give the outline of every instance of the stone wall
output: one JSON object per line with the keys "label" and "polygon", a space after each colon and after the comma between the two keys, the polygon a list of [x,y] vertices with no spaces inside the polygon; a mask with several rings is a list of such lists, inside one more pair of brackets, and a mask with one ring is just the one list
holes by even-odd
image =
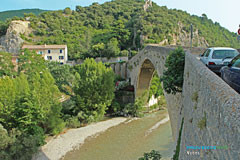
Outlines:
{"label": "stone wall", "polygon": [[[185,64],[184,83],[182,97],[183,104],[181,110],[178,123],[178,130],[180,125],[182,117],[184,117],[184,122],[181,140],[180,159],[183,160],[201,159],[236,160],[240,158],[240,96],[219,77],[212,72],[193,55],[187,52],[185,60]],[[186,149],[187,146],[225,146],[225,149],[207,150]]]}
{"label": "stone wall", "polygon": [[[127,79],[127,64],[126,62],[128,61],[128,57],[117,57],[109,58],[109,59],[105,57],[100,58],[100,57],[96,58],[95,59],[95,60],[98,64],[99,62],[106,63],[110,63],[110,67],[111,67],[115,74],[119,75],[121,78],[126,79]],[[78,64],[82,64],[84,61],[83,59],[79,59],[75,61],[68,61],[67,64],[71,66],[74,66]]]}
{"label": "stone wall", "polygon": [[115,74],[119,76],[124,79],[127,79],[127,66],[125,62],[123,63],[114,63],[110,65]]}
{"label": "stone wall", "polygon": [[97,62],[110,63],[114,63],[124,61],[128,61],[128,57],[114,57],[110,58],[102,57],[99,57],[95,58],[96,63]]}

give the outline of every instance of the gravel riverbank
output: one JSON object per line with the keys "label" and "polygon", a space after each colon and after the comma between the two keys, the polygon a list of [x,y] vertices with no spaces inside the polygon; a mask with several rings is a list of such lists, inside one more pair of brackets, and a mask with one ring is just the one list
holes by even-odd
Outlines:
{"label": "gravel riverbank", "polygon": [[92,136],[96,136],[97,134],[105,131],[111,127],[115,126],[127,120],[127,118],[119,117],[120,118],[115,118],[108,120],[100,122],[94,123],[96,124],[91,124],[85,127],[83,127],[76,129],[72,129],[68,130],[65,134],[60,135],[50,140],[46,145],[42,146],[41,151],[37,155],[33,157],[33,160],[58,160],[62,158],[66,153],[78,147],[84,143],[85,139]]}

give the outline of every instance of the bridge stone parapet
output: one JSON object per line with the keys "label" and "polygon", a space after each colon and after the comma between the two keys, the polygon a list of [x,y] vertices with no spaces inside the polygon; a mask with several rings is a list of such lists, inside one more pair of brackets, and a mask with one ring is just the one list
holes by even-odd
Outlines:
{"label": "bridge stone parapet", "polygon": [[[201,159],[236,160],[240,158],[240,95],[225,83],[222,79],[212,72],[193,55],[188,52],[185,57],[185,66],[184,81],[182,97],[183,106],[181,115],[179,115],[179,119],[178,126],[180,126],[180,121],[183,116],[184,118],[184,122],[181,142],[180,159],[188,160],[193,159]],[[216,146],[218,149],[193,150],[187,149],[186,146]],[[199,155],[188,155],[194,152],[199,152]]]}

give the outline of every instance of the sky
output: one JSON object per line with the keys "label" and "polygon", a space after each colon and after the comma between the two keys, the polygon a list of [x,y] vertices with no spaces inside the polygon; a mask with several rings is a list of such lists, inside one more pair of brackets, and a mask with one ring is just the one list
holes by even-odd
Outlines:
{"label": "sky", "polygon": [[[166,6],[169,8],[175,9],[174,8],[183,10],[188,12],[188,13],[200,16],[204,13],[211,19],[215,22],[219,22],[222,26],[233,32],[237,32],[240,22],[240,18],[237,16],[240,16],[240,0],[152,0],[156,3],[161,6]],[[33,8],[37,8],[50,10],[54,10],[63,9],[67,7],[74,9],[76,5],[84,6],[88,6],[94,2],[97,2],[101,4],[110,0],[0,0],[0,11],[13,10],[20,9]]]}

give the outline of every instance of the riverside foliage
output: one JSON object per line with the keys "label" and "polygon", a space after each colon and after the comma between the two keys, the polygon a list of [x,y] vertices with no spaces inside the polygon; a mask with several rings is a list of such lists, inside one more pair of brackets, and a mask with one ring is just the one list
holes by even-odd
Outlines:
{"label": "riverside foliage", "polygon": [[[61,132],[66,127],[79,127],[81,123],[86,123],[99,120],[103,117],[107,108],[111,103],[114,96],[114,74],[111,68],[106,68],[104,64],[100,63],[96,63],[93,59],[88,59],[81,65],[75,66],[75,68],[65,65],[61,66],[53,62],[47,63],[41,56],[27,50],[25,50],[23,55],[19,55],[18,66],[18,71],[13,65],[7,53],[0,52],[0,61],[5,62],[0,64],[0,142],[0,159],[13,160],[17,159],[22,160],[29,159],[38,149],[38,147],[44,144],[46,135],[55,135]],[[64,94],[68,94],[72,98],[61,105],[60,99]]]}
{"label": "riverside foliage", "polygon": [[[19,70],[17,71],[13,69],[9,72],[4,73],[5,68],[12,65],[11,61],[5,61],[9,63],[9,65],[0,63],[0,72],[2,73],[0,79],[0,130],[1,134],[0,138],[1,142],[5,142],[1,146],[0,159],[29,159],[35,151],[36,152],[38,147],[44,143],[45,134],[57,134],[63,129],[64,123],[61,117],[61,103],[58,101],[60,93],[51,74],[44,66],[44,61],[40,56],[25,50],[25,54],[19,57]],[[0,53],[1,57],[5,57],[5,53]]]}

